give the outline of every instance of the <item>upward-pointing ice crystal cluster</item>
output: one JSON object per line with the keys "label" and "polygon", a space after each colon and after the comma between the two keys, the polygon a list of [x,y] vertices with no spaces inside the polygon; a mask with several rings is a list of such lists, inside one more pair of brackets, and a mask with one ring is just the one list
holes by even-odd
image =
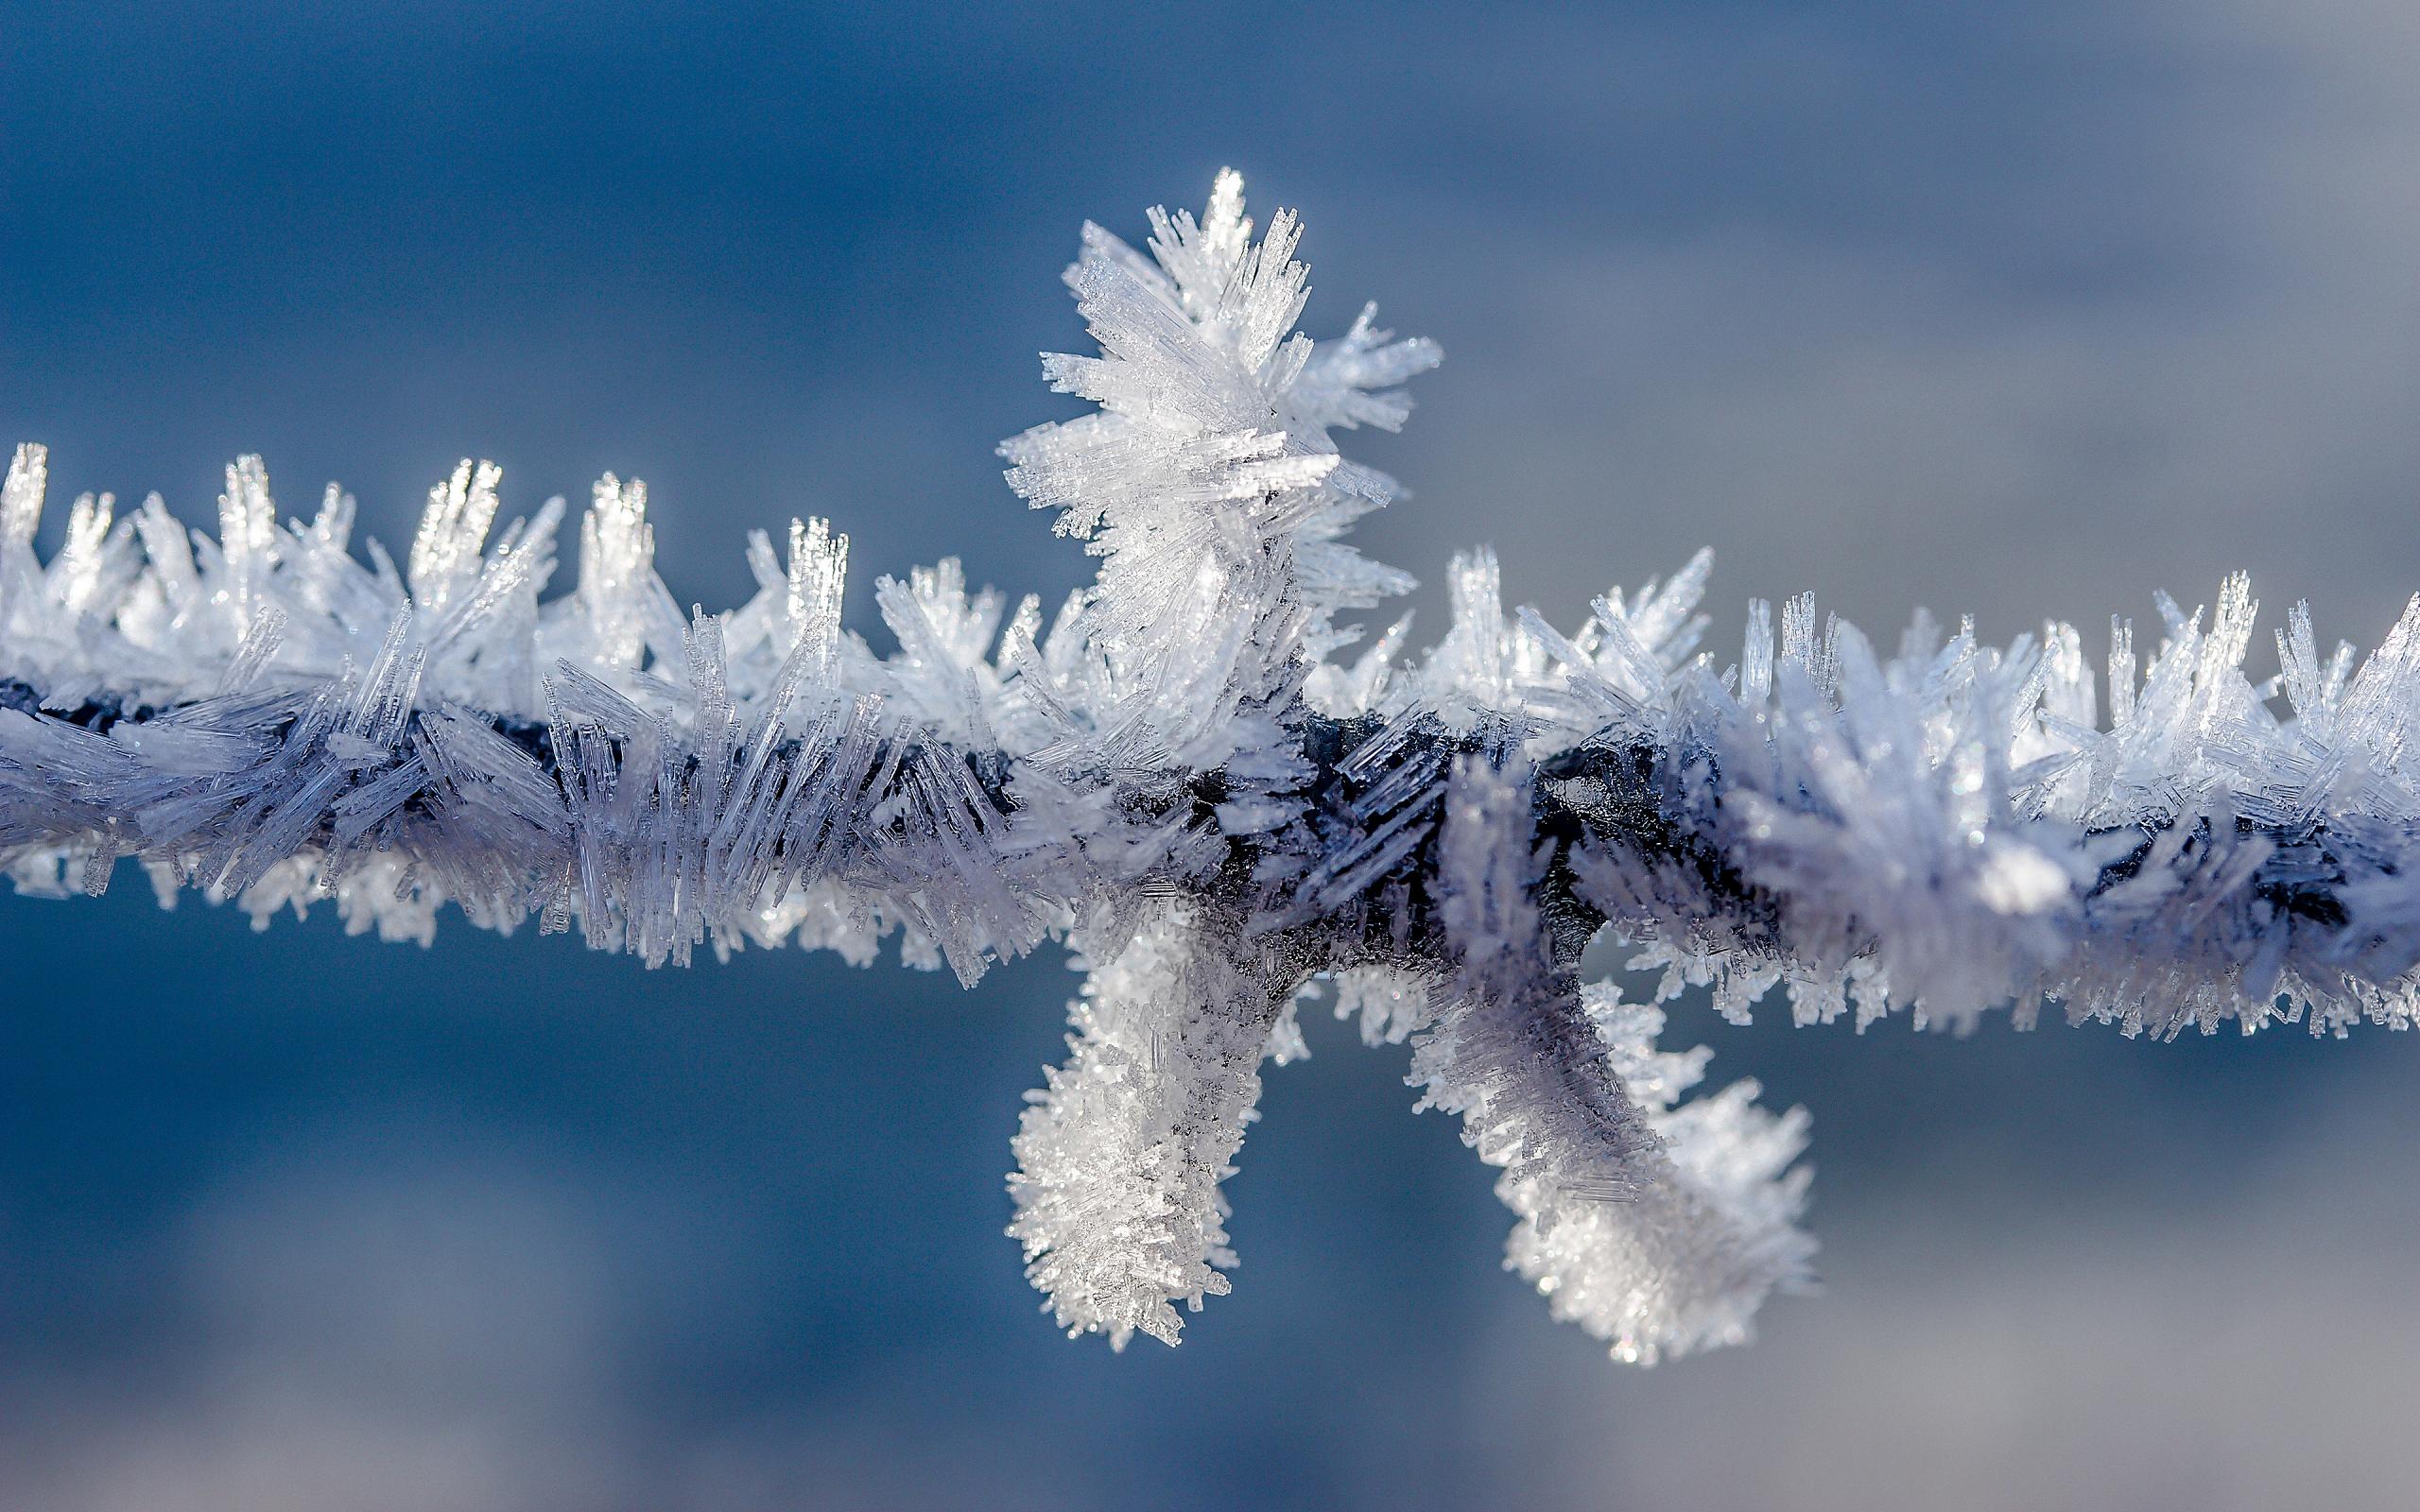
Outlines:
{"label": "upward-pointing ice crystal cluster", "polygon": [[1168,1339],[1234,1263],[1221,1186],[1254,1114],[1262,1064],[1304,1054],[1297,1009],[1322,982],[1369,1043],[1408,1044],[1421,1105],[1454,1112],[1517,1217],[1507,1260],[1569,1318],[1635,1361],[1744,1338],[1763,1297],[1806,1278],[1804,1114],[1765,1112],[1750,1082],[1692,1098],[1706,1055],[1658,1050],[1663,1013],[1578,977],[1580,953],[1602,930],[1737,1019],[1778,986],[1802,1024],[1893,1013],[1962,1027],[1998,1003],[2145,1030],[2412,1022],[2420,980],[2420,771],[2407,752],[2420,703],[2420,607],[2366,661],[2321,652],[2304,608],[2278,637],[2280,679],[2247,680],[2256,606],[2236,577],[2206,614],[2161,599],[2157,646],[2112,626],[2106,714],[2078,631],[2061,624],[1997,650],[1918,618],[1890,658],[1805,599],[1751,607],[1738,651],[1703,650],[1704,554],[1661,586],[1608,593],[1567,633],[1527,608],[1508,617],[1485,550],[1451,565],[1452,628],[1424,660],[1406,659],[1401,622],[1348,659],[1363,611],[1410,584],[1343,542],[1395,485],[1338,454],[1334,432],[1406,419],[1402,384],[1439,357],[1360,318],[1335,343],[1293,333],[1308,289],[1290,214],[1255,242],[1231,173],[1200,218],[1152,213],[1149,259],[1091,225],[1068,278],[1100,354],[1046,358],[1050,381],[1099,408],[1005,443],[1011,486],[1101,558],[1098,579],[1056,610],[968,589],[955,561],[876,583],[887,656],[840,624],[848,541],[819,520],[747,542],[758,593],[731,613],[683,615],[656,574],[646,488],[607,475],[580,521],[572,591],[551,599],[562,501],[497,530],[499,470],[467,462],[437,487],[402,569],[374,541],[351,556],[354,501],[332,485],[311,520],[281,520],[258,457],[230,467],[216,541],[177,524],[155,495],[124,518],[109,494],[77,499],[56,554],[36,558],[46,455],[20,447],[0,494],[0,862],[21,892],[98,892],[132,856],[169,902],[186,885],[268,918],[330,899],[349,929],[425,942],[445,902],[483,927],[568,931],[655,964],[792,940],[866,962],[893,932],[907,960],[977,979],[989,960],[1063,938],[1088,969],[1063,1064],[1028,1100],[1010,1186],[1029,1275],[1067,1330]]}

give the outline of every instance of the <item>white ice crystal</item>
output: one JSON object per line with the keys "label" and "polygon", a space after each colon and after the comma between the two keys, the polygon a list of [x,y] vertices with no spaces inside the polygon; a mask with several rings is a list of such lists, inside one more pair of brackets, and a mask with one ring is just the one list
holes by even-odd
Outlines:
{"label": "white ice crystal", "polygon": [[1050,382],[1098,409],[1005,442],[1011,486],[1101,558],[1098,579],[1056,610],[969,587],[954,560],[876,585],[887,656],[839,623],[848,541],[819,520],[747,542],[755,596],[730,613],[684,615],[657,575],[646,487],[607,475],[579,522],[571,591],[551,598],[562,502],[506,524],[499,470],[467,461],[436,488],[401,571],[374,541],[352,556],[354,500],[332,485],[311,520],[281,519],[258,457],[230,467],[216,540],[180,526],[155,495],[125,516],[107,493],[76,500],[57,553],[36,556],[48,459],[22,446],[0,489],[0,868],[26,893],[99,892],[130,856],[169,902],[182,885],[234,901],[257,921],[330,901],[350,930],[426,942],[447,902],[481,927],[568,931],[654,964],[789,941],[870,962],[881,938],[972,984],[991,960],[1064,939],[1088,967],[1065,1061],[1032,1096],[1016,1139],[1013,1234],[1062,1327],[1169,1340],[1234,1261],[1221,1190],[1253,1114],[1262,1062],[1299,1056],[1298,995],[1323,980],[1370,1044],[1408,1044],[1422,1105],[1454,1112],[1517,1217],[1507,1262],[1620,1357],[1642,1361],[1745,1338],[1763,1297],[1806,1280],[1804,1115],[1759,1109],[1752,1082],[1689,1099],[1706,1054],[1658,1050],[1663,1013],[1578,979],[1580,953],[1601,931],[1737,1019],[1778,986],[1801,1023],[1909,1014],[1960,1027],[2001,1003],[2172,1036],[2187,1025],[2411,1023],[2420,1000],[2420,599],[2375,655],[2322,654],[2303,607],[2278,636],[2279,683],[2246,678],[2256,609],[2241,577],[2190,615],[2162,596],[2156,646],[2113,624],[2104,697],[2070,626],[1994,649],[1919,617],[1890,658],[1805,599],[1752,607],[1736,660],[1703,649],[1708,556],[1630,595],[1612,589],[1568,631],[1502,603],[1495,558],[1481,549],[1451,565],[1452,627],[1426,659],[1406,659],[1402,621],[1348,660],[1363,612],[1410,585],[1344,543],[1349,525],[1399,490],[1338,453],[1335,432],[1406,420],[1401,385],[1439,356],[1360,318],[1328,344],[1294,333],[1308,289],[1290,213],[1255,242],[1236,175],[1220,175],[1202,218],[1153,212],[1147,256],[1091,225],[1068,277],[1099,354],[1046,358]]}
{"label": "white ice crystal", "polygon": [[1032,1094],[1014,1144],[1020,1169],[1010,1180],[1019,1213],[1009,1232],[1025,1244],[1030,1278],[1070,1332],[1101,1332],[1119,1349],[1137,1329],[1173,1345],[1181,1327],[1171,1302],[1199,1310],[1204,1295],[1224,1295],[1230,1288],[1220,1269],[1235,1263],[1224,1226],[1229,1209],[1219,1193],[1259,1094],[1258,1067],[1293,983],[1226,941],[1234,922],[1189,917],[1192,911],[1175,904],[1092,971],[1075,1010],[1070,1059]]}

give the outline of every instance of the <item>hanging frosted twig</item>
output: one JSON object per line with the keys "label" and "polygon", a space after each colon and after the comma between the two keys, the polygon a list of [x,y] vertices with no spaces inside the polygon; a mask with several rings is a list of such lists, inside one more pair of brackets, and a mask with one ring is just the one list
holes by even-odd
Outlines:
{"label": "hanging frosted twig", "polygon": [[581,523],[576,588],[547,602],[562,501],[496,535],[498,470],[467,462],[433,493],[403,571],[374,543],[349,555],[354,503],[332,485],[313,520],[280,523],[258,458],[230,468],[216,541],[185,532],[155,496],[124,520],[108,495],[78,498],[52,559],[36,559],[45,455],[20,447],[0,499],[0,860],[21,892],[100,892],[122,858],[268,918],[330,899],[350,929],[426,942],[443,902],[497,930],[528,920],[659,963],[794,940],[865,962],[892,932],[907,960],[977,980],[988,961],[1063,938],[1090,964],[1064,1064],[1030,1097],[1011,1185],[1029,1275],[1069,1331],[1178,1337],[1175,1306],[1227,1290],[1226,1177],[1253,1110],[1261,1061],[1300,1055],[1299,995],[1323,979],[1371,1043],[1409,1041],[1421,1103],[1456,1113],[1518,1218],[1507,1259],[1569,1317],[1634,1361],[1744,1338],[1761,1298],[1806,1277],[1804,1115],[1764,1112],[1751,1082],[1685,1101],[1706,1057],[1655,1049],[1663,1015],[1576,975],[1582,948],[1608,929],[1675,993],[1704,983],[1732,1018],[1780,986],[1799,1023],[1891,1014],[1962,1027],[1998,1003],[2172,1035],[2187,1025],[2411,1023],[2420,954],[2419,796],[2404,747],[2420,701],[2420,610],[2357,670],[2349,646],[2323,658],[2302,607],[2278,637],[2283,687],[2245,679],[2256,606],[2236,577],[2208,615],[2159,599],[2163,639],[2139,665],[2130,625],[2113,625],[2105,722],[2079,633],[2060,624],[1997,650],[1918,620],[1890,659],[1806,599],[1752,607],[1738,653],[1702,651],[1707,556],[1631,595],[1612,591],[1567,634],[1527,608],[1507,618],[1485,550],[1454,561],[1450,632],[1416,662],[1398,622],[1356,657],[1354,615],[1411,586],[1343,543],[1352,522],[1395,496],[1391,479],[1340,456],[1333,433],[1405,421],[1403,384],[1440,356],[1361,318],[1328,344],[1292,334],[1308,287],[1287,212],[1254,243],[1236,176],[1224,174],[1202,218],[1153,212],[1148,259],[1092,225],[1068,277],[1100,355],[1047,357],[1050,382],[1099,409],[1007,441],[1010,484],[1100,559],[1099,576],[1055,613],[967,589],[953,560],[876,586],[895,651],[880,657],[838,617],[848,542],[819,520],[748,541],[758,593],[731,613],[683,617],[656,575],[645,487],[605,477]]}

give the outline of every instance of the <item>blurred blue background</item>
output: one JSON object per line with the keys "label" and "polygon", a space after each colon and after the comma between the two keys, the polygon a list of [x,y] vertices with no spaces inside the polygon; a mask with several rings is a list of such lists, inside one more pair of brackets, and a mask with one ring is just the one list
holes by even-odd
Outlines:
{"label": "blurred blue background", "polygon": [[[202,523],[235,451],[264,451],[289,511],[340,477],[390,542],[459,455],[497,458],[515,511],[613,470],[649,482],[667,579],[683,601],[736,602],[745,528],[824,511],[856,539],[852,620],[871,627],[871,578],[955,551],[976,578],[1056,596],[1088,573],[1001,485],[993,441],[1072,407],[1043,390],[1034,355],[1081,339],[1056,274],[1086,215],[1138,238],[1147,203],[1198,203],[1222,163],[1308,218],[1315,334],[1339,332],[1364,297],[1448,352],[1407,433],[1354,442],[1418,494],[1364,530],[1372,552],[1433,577],[1455,544],[1492,539],[1512,593],[1560,619],[1712,541],[1721,636],[1747,597],[1800,590],[1878,629],[1925,602],[2002,639],[2055,613],[2088,627],[2249,565],[2272,614],[2309,593],[2323,632],[2374,644],[2419,578],[2420,19],[2394,0],[1681,7],[780,7],[42,5],[0,3],[0,437],[51,444],[54,493],[158,490]],[[1643,1372],[1615,1366],[1496,1266],[1507,1218],[1446,1119],[1409,1117],[1402,1059],[1317,1023],[1309,1063],[1274,1072],[1232,1191],[1242,1269],[1174,1351],[1060,1340],[1021,1279],[1001,1178],[1021,1092],[1058,1054],[1069,975],[1050,957],[1011,965],[966,996],[947,980],[782,952],[675,972],[451,924],[428,953],[343,938],[328,916],[262,934],[192,898],[163,914],[131,874],[102,902],[0,902],[0,1505],[43,1509],[1017,1507],[2408,1507],[2420,1499],[2415,1046],[2388,1033],[2136,1044],[2101,1029],[1946,1038],[1725,1027],[1690,1002],[1674,1027],[1814,1112],[1826,1297],[1773,1303],[1758,1346]]]}

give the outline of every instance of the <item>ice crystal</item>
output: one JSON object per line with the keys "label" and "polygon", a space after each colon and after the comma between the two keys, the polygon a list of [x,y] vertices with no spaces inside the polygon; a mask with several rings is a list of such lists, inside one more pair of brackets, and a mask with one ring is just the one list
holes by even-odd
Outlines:
{"label": "ice crystal", "polygon": [[33,550],[48,478],[43,449],[21,447],[0,490],[0,868],[26,893],[98,892],[133,857],[166,900],[193,885],[255,919],[331,902],[349,930],[427,942],[444,903],[495,930],[527,921],[657,963],[791,941],[870,962],[882,937],[972,984],[991,960],[1063,939],[1088,967],[1064,1062],[1032,1096],[1016,1139],[1012,1234],[1063,1328],[1170,1340],[1233,1263],[1224,1196],[1268,1061],[1299,1057],[1301,994],[1325,981],[1369,1044],[1408,1044],[1421,1104],[1455,1113],[1517,1218],[1506,1263],[1625,1360],[1742,1340],[1764,1297],[1806,1280],[1804,1114],[1766,1112],[1752,1082],[1691,1098],[1707,1053],[1660,1050],[1663,1013],[1578,976],[1582,950],[1606,931],[1664,974],[1659,1001],[1699,984],[1735,1019],[1779,987],[1800,1023],[1892,1015],[1962,1027],[1998,1004],[2142,1030],[2412,1022],[2420,981],[2420,773],[2405,756],[2420,697],[2420,600],[2375,655],[2321,652],[2306,608],[2278,634],[2279,683],[2246,678],[2257,608],[2238,576],[2205,613],[2159,598],[2160,637],[2139,660],[2133,626],[2113,623],[2104,698],[2070,626],[1994,649],[1919,617],[1891,658],[1806,599],[1752,607],[1736,659],[1704,648],[1708,556],[1630,595],[1612,589],[1568,631],[1502,604],[1495,560],[1482,549],[1451,564],[1452,627],[1425,660],[1407,660],[1402,621],[1350,657],[1364,612],[1410,585],[1345,544],[1351,523],[1397,496],[1391,479],[1340,456],[1334,433],[1407,419],[1402,385],[1439,358],[1361,316],[1333,343],[1295,333],[1308,289],[1289,213],[1255,240],[1236,176],[1221,174],[1202,217],[1152,212],[1147,256],[1093,225],[1067,277],[1099,353],[1045,359],[1051,384],[1098,407],[1005,442],[1010,486],[1101,559],[1097,580],[1055,611],[969,588],[954,560],[876,585],[887,656],[840,625],[848,541],[819,520],[747,541],[757,593],[731,613],[683,615],[658,576],[645,485],[605,476],[579,524],[572,591],[551,599],[561,501],[505,525],[499,470],[467,461],[434,490],[402,571],[374,541],[352,556],[354,500],[331,485],[313,518],[281,520],[260,458],[230,467],[216,540],[180,526],[155,495],[125,516],[110,494],[78,498],[48,562]]}

